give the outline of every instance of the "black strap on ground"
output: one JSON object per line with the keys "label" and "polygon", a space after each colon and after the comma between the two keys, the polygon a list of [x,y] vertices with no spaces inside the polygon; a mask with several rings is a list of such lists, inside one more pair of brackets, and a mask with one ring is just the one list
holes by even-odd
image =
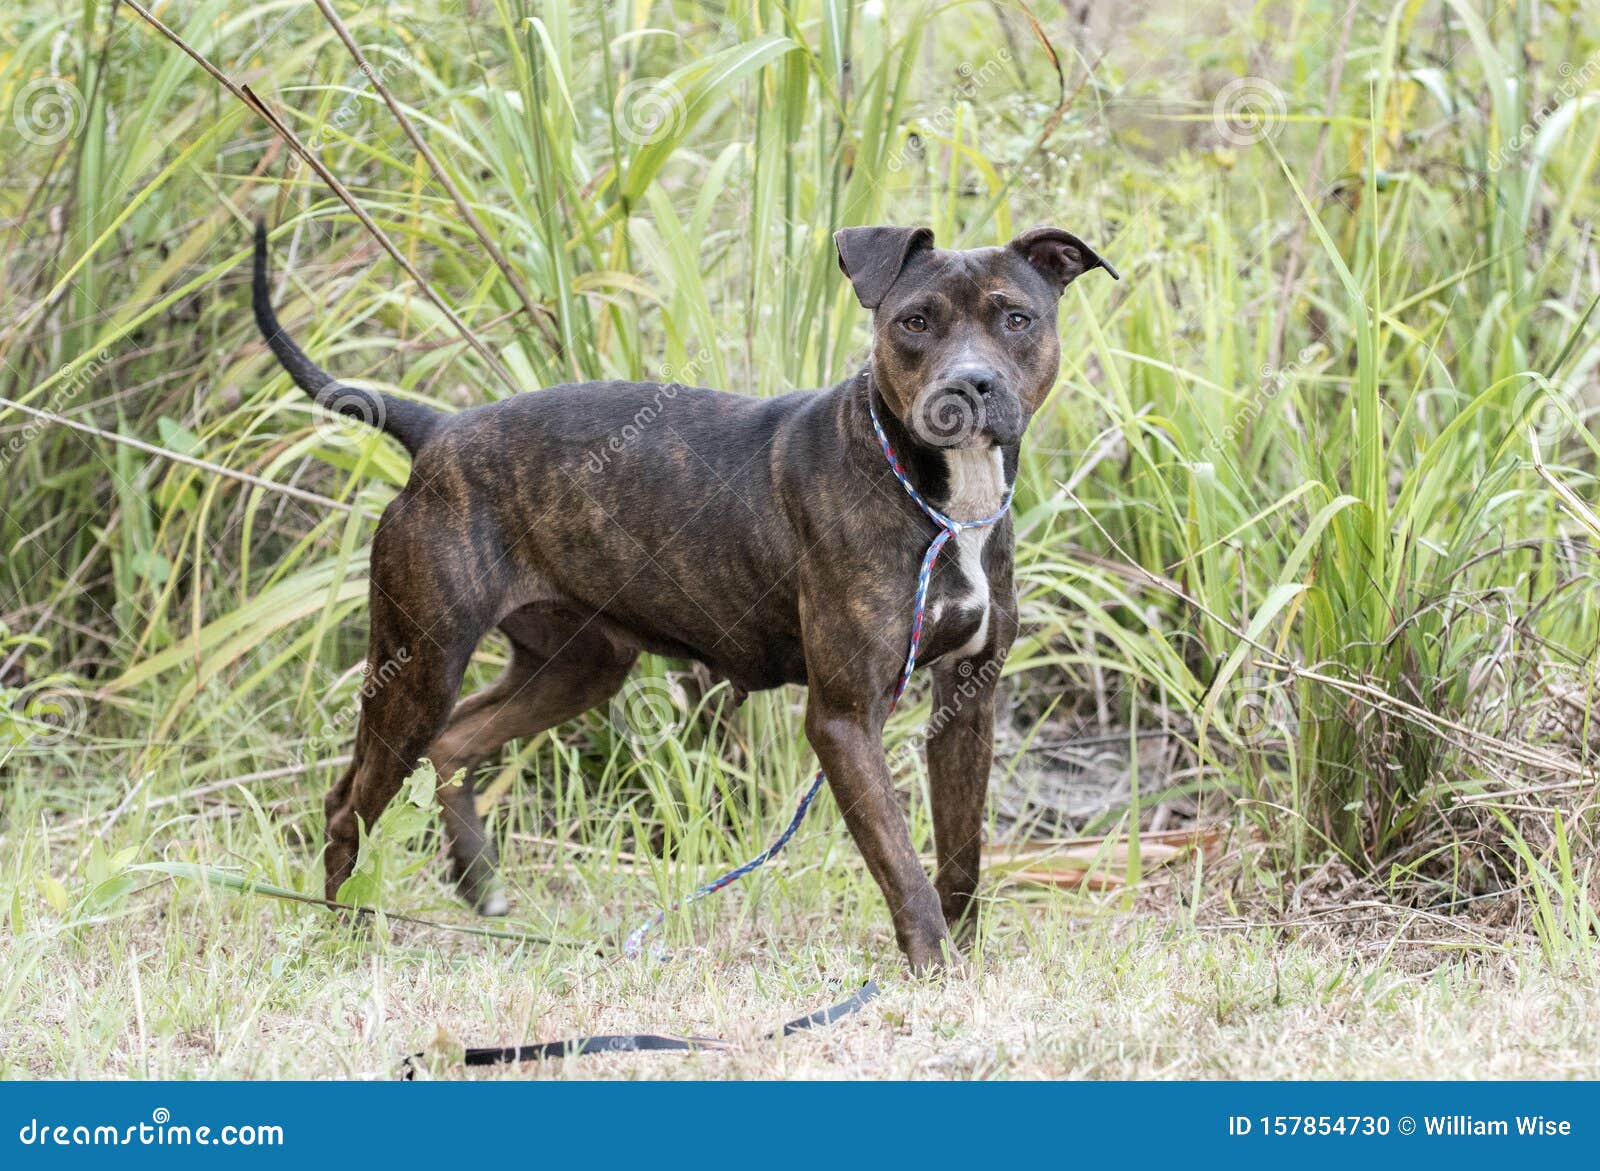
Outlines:
{"label": "black strap on ground", "polygon": [[[719,1038],[649,1034],[617,1034],[588,1036],[563,1041],[534,1043],[516,1047],[466,1049],[464,1065],[479,1066],[560,1059],[599,1053],[678,1051],[687,1052],[728,1050],[734,1047],[730,1042]],[[869,981],[846,1000],[789,1022],[765,1036],[766,1040],[774,1040],[816,1027],[828,1025],[859,1010],[880,993],[876,982]],[[404,1058],[401,1075],[403,1080],[413,1080],[423,1052]]]}

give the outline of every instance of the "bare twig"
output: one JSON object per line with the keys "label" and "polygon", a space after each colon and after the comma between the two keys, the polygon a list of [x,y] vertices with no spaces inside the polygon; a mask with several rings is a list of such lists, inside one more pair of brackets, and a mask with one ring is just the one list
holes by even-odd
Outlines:
{"label": "bare twig", "polygon": [[[144,808],[148,810],[191,801],[212,793],[257,782],[299,775],[318,768],[339,766],[350,763],[351,755],[345,754],[315,761],[265,770],[229,777],[174,794],[153,798],[145,803]],[[83,827],[95,819],[97,815],[90,815],[52,826],[55,832],[63,832]],[[118,815],[125,810],[133,793],[137,791],[136,786],[118,807]],[[109,821],[101,832],[111,827]]]}
{"label": "bare twig", "polygon": [[417,284],[421,291],[513,393],[522,389],[508,369],[460,318],[358,202],[345,186],[249,86],[236,84],[180,36],[135,0],[124,0],[128,7],[201,66],[209,75],[238,99],[254,110],[325,182],[380,244]]}
{"label": "bare twig", "polygon": [[54,424],[62,426],[153,455],[239,481],[268,492],[285,495],[322,508],[348,512],[357,512],[375,519],[377,515],[324,495],[273,481],[208,461],[189,456],[127,436],[74,420],[53,412],[22,404],[10,399],[0,398],[0,408],[11,408]]}
{"label": "bare twig", "polygon": [[[505,276],[532,321],[538,325],[543,339],[560,362],[567,356],[559,335],[554,327],[555,317],[549,308],[535,300],[523,279],[495,242],[471,205],[383,81],[380,75],[365,58],[346,26],[327,0],[314,0],[377,93],[382,97],[401,127],[423,158],[491,259]],[[581,372],[574,364],[573,374],[581,378]]]}

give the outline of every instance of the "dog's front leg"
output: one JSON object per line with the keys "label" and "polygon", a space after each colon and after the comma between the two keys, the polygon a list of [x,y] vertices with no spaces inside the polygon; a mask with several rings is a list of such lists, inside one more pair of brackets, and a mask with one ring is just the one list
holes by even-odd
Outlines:
{"label": "dog's front leg", "polygon": [[971,936],[976,920],[970,909],[979,878],[986,795],[992,760],[996,684],[1002,659],[998,656],[966,659],[935,666],[932,705],[926,748],[937,856],[936,888],[945,920],[964,942]]}
{"label": "dog's front leg", "polygon": [[806,731],[854,839],[888,903],[898,942],[915,972],[926,972],[944,965],[950,939],[938,897],[913,848],[906,821],[897,801],[881,741],[885,711],[833,701],[813,689],[807,705]]}

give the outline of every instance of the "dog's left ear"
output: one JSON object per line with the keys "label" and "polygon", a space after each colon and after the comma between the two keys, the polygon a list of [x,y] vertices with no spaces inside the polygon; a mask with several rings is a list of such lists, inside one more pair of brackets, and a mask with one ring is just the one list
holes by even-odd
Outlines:
{"label": "dog's left ear", "polygon": [[878,307],[912,255],[919,250],[933,247],[934,237],[930,228],[880,227],[855,227],[842,229],[834,233],[840,268],[850,281],[862,306],[870,310]]}
{"label": "dog's left ear", "polygon": [[1116,281],[1121,279],[1116,269],[1076,236],[1056,227],[1039,227],[1024,233],[1010,243],[1009,248],[1019,254],[1061,294],[1074,279],[1093,268],[1104,268]]}

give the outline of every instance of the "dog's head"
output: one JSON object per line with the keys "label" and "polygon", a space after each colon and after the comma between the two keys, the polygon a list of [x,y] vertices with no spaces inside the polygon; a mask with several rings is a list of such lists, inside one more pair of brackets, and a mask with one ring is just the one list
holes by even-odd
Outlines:
{"label": "dog's head", "polygon": [[874,311],[873,376],[887,405],[917,440],[939,447],[1015,444],[1056,380],[1059,365],[1058,302],[1067,286],[1080,275],[1098,266],[1117,278],[1113,267],[1075,236],[1059,228],[1041,227],[1024,233],[1005,246],[959,251],[936,250],[929,228],[851,227],[834,233],[840,262],[863,307]]}

